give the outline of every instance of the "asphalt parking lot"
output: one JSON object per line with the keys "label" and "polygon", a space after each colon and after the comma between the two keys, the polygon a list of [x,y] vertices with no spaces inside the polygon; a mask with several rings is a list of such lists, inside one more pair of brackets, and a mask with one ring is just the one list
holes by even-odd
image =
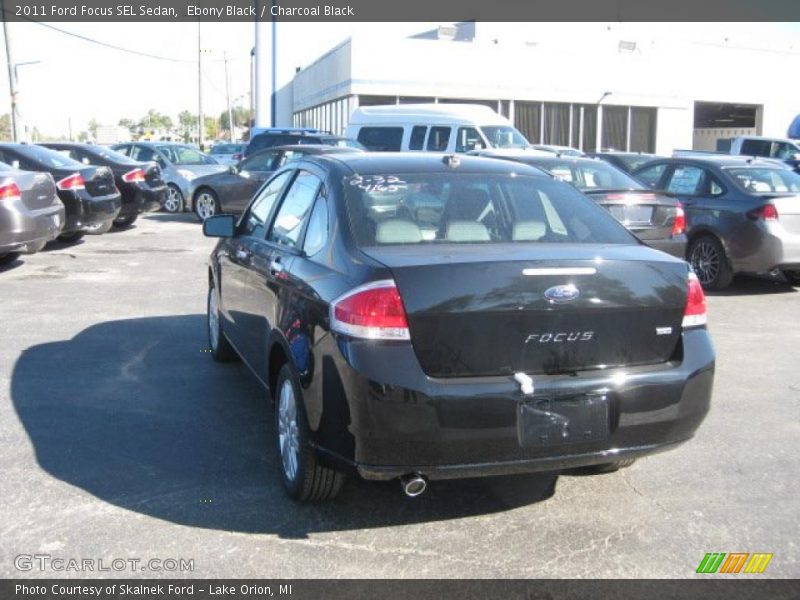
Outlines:
{"label": "asphalt parking lot", "polygon": [[213,242],[202,237],[194,216],[146,215],[131,230],[90,237],[74,246],[58,245],[2,268],[0,275],[0,490],[0,576],[77,577],[91,573],[16,570],[14,557],[23,553],[82,559],[194,559],[193,573],[133,573],[146,576],[243,577],[691,577],[706,552],[773,552],[765,577],[800,577],[798,452],[800,448],[800,289],[766,279],[740,278],[727,292],[709,297],[709,321],[719,356],[713,407],[695,439],[674,451],[646,458],[628,469],[610,475],[541,475],[433,483],[425,497],[407,500],[396,483],[349,482],[340,497],[326,505],[296,506],[285,497],[278,480],[270,410],[264,394],[242,364],[218,365],[205,352],[206,259]]}

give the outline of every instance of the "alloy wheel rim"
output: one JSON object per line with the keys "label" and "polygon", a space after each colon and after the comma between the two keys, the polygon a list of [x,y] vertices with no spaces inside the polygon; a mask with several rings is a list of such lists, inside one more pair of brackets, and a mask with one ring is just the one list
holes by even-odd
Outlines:
{"label": "alloy wheel rim", "polygon": [[204,220],[214,215],[216,211],[215,201],[211,195],[207,193],[202,193],[197,200],[197,214]]}
{"label": "alloy wheel rim", "polygon": [[692,266],[696,273],[701,283],[708,284],[712,282],[717,278],[720,268],[720,259],[719,254],[714,246],[707,242],[701,242],[696,245],[692,254]]}
{"label": "alloy wheel rim", "polygon": [[210,292],[208,311],[209,340],[211,345],[211,350],[217,350],[219,340],[218,315],[218,307],[216,290],[213,287]]}
{"label": "alloy wheel rim", "polygon": [[179,193],[175,188],[170,187],[167,202],[166,200],[165,207],[168,212],[176,212],[178,208],[180,201],[178,197]]}
{"label": "alloy wheel rim", "polygon": [[281,387],[279,395],[278,418],[278,429],[279,445],[283,470],[288,480],[294,481],[297,475],[299,459],[299,430],[297,424],[297,414],[296,403],[293,388],[290,381],[286,380]]}

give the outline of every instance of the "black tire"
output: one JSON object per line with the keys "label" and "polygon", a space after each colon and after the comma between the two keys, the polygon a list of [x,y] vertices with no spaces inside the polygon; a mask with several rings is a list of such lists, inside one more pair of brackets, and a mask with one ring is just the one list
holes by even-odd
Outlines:
{"label": "black tire", "polygon": [[195,215],[201,223],[207,218],[221,212],[220,203],[217,195],[211,188],[205,187],[198,190],[193,199],[193,211]]}
{"label": "black tire", "polygon": [[702,235],[691,242],[688,252],[688,261],[692,266],[703,288],[710,290],[721,290],[726,288],[731,284],[734,275],[724,248],[719,239],[712,235]]}
{"label": "black tire", "polygon": [[[209,349],[213,359],[219,362],[230,362],[238,359],[238,355],[228,340],[223,333],[222,324],[219,313],[217,294],[216,287],[213,286],[209,288],[207,300],[207,330]],[[216,319],[211,317],[215,315]]]}
{"label": "black tire", "polygon": [[162,207],[164,211],[171,214],[175,214],[183,212],[184,208],[184,203],[185,201],[183,195],[178,187],[173,184],[167,184],[168,191],[168,195]]}
{"label": "black tire", "polygon": [[127,228],[131,226],[135,223],[138,218],[138,215],[129,215],[127,216],[119,217],[113,221],[114,227],[119,228]]}
{"label": "black tire", "polygon": [[784,276],[790,285],[795,286],[795,287],[800,286],[800,271],[783,271]]}
{"label": "black tire", "polygon": [[19,257],[20,253],[16,252],[9,252],[11,253],[0,254],[0,266],[9,264],[16,260]]}
{"label": "black tire", "polygon": [[629,467],[635,463],[636,458],[625,458],[613,462],[595,465],[590,469],[593,473],[597,474],[612,473],[617,471],[620,469]]}
{"label": "black tire", "polygon": [[[288,496],[293,500],[299,502],[306,502],[330,500],[340,492],[345,478],[344,474],[319,463],[314,450],[309,443],[309,429],[305,413],[301,387],[288,363],[283,365],[278,375],[276,388],[274,392],[275,434],[281,481]],[[291,390],[294,413],[294,430],[290,424],[291,411],[284,412],[283,398],[284,388]],[[294,431],[295,436],[282,436],[281,431]],[[290,455],[295,456],[295,467],[292,474],[291,463]],[[294,442],[290,441],[290,437],[294,438]]]}
{"label": "black tire", "polygon": [[73,232],[59,235],[57,239],[62,242],[67,243],[73,243],[78,241],[84,237],[85,233],[86,232],[78,231],[77,232]]}

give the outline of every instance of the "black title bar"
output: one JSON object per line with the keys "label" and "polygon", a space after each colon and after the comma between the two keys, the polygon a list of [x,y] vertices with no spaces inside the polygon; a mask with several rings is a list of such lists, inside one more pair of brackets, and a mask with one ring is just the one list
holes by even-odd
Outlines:
{"label": "black title bar", "polygon": [[134,0],[130,1],[86,0],[4,0],[6,20],[10,21],[89,22],[157,22],[226,22],[269,21],[394,22],[409,21],[450,22],[473,20],[488,22],[575,22],[658,21],[709,22],[800,21],[800,0],[454,0],[396,0],[388,1],[366,0],[226,0]]}

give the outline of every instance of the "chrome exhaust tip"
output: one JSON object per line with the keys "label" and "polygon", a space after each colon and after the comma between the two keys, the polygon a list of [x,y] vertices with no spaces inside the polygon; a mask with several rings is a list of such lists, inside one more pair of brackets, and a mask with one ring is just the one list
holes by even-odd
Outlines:
{"label": "chrome exhaust tip", "polygon": [[400,481],[403,492],[406,496],[411,498],[420,496],[427,490],[427,480],[421,475],[415,473],[401,476]]}

